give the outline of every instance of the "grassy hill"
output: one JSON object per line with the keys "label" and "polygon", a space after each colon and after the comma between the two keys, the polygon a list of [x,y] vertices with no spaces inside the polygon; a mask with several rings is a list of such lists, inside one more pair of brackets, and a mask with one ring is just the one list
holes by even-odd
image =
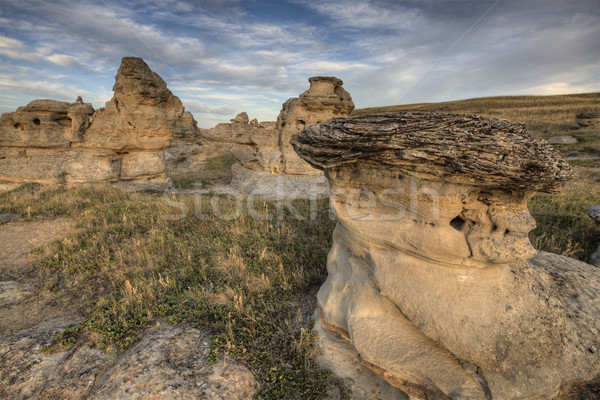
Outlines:
{"label": "grassy hill", "polygon": [[581,112],[600,111],[600,93],[585,93],[581,94],[545,96],[503,96],[479,98],[437,103],[423,103],[359,109],[353,111],[352,116],[392,112],[420,111],[473,114],[524,122],[532,135],[544,138],[560,135],[572,135],[581,142],[566,149],[568,155],[574,156],[578,154],[600,154],[600,135],[597,129],[581,128],[575,123],[575,115]]}

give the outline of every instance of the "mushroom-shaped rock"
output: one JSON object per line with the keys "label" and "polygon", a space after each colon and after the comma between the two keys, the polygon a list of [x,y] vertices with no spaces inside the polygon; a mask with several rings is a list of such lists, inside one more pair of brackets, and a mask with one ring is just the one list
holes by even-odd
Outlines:
{"label": "mushroom-shaped rock", "polygon": [[384,377],[389,383],[417,399],[551,399],[574,382],[591,382],[600,372],[600,319],[600,269],[569,258],[533,250],[527,234],[536,225],[527,208],[527,200],[536,191],[556,192],[572,173],[561,155],[543,140],[528,136],[523,124],[477,116],[425,113],[402,113],[352,118],[341,118],[312,126],[294,136],[291,142],[302,159],[323,170],[331,186],[330,200],[338,222],[327,264],[328,277],[317,295],[319,325],[344,336],[358,352],[364,364]]}
{"label": "mushroom-shaped rock", "polygon": [[342,88],[343,83],[339,78],[318,76],[309,78],[310,88],[298,97],[289,99],[284,103],[277,120],[277,129],[279,133],[279,144],[282,154],[283,172],[290,174],[314,174],[318,172],[296,155],[290,143],[293,134],[301,131],[312,124],[324,122],[337,117],[347,116],[354,108],[351,95]]}

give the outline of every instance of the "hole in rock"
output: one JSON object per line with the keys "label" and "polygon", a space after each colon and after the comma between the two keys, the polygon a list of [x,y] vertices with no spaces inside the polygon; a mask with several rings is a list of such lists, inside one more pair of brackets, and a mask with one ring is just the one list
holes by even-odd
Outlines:
{"label": "hole in rock", "polygon": [[455,229],[459,231],[462,231],[466,224],[466,221],[459,216],[456,217],[450,221],[450,225]]}
{"label": "hole in rock", "polygon": [[37,118],[36,118],[32,120],[33,124],[38,125],[40,125],[40,120]]}

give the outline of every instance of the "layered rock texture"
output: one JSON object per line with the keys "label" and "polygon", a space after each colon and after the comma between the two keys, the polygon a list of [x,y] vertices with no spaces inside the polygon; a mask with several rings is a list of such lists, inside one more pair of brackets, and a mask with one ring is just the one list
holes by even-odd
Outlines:
{"label": "layered rock texture", "polygon": [[80,98],[72,104],[50,100],[36,100],[12,113],[3,114],[0,120],[0,181],[23,183],[28,182],[54,183],[58,182],[75,183],[105,181],[121,181],[159,188],[168,184],[164,151],[175,137],[190,137],[196,134],[196,123],[190,113],[185,111],[181,101],[171,93],[162,79],[148,67],[142,59],[134,57],[125,57],[117,74],[113,99],[106,103],[106,108],[95,111],[91,104],[83,103]]}
{"label": "layered rock texture", "polygon": [[318,293],[319,324],[345,338],[354,347],[363,364],[386,379],[388,383],[416,399],[529,399],[575,398],[585,398],[600,372],[600,302],[600,269],[566,257],[533,250],[527,234],[536,225],[527,208],[527,201],[535,191],[555,192],[572,174],[563,157],[544,141],[527,135],[523,124],[475,116],[417,113],[406,113],[354,118],[343,118],[312,126],[293,137],[292,143],[299,155],[313,166],[324,170],[331,186],[330,200],[338,222],[327,264],[328,278]]}

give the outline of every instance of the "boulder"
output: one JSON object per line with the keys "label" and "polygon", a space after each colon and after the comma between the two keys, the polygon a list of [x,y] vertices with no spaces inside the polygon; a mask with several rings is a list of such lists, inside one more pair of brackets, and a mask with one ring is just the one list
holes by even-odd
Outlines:
{"label": "boulder", "polygon": [[583,112],[576,115],[576,122],[579,126],[583,127],[594,126],[600,124],[600,112]]}
{"label": "boulder", "polygon": [[600,204],[596,204],[589,207],[587,211],[588,216],[594,220],[597,224],[600,224]]}
{"label": "boulder", "polygon": [[318,293],[318,324],[344,338],[358,353],[361,363],[384,378],[388,383],[416,399],[551,399],[566,389],[583,392],[600,373],[600,320],[596,317],[600,312],[600,269],[566,257],[533,250],[527,235],[536,225],[527,208],[527,201],[536,191],[557,192],[572,173],[564,158],[544,141],[527,135],[523,124],[490,118],[449,114],[405,113],[338,119],[314,126],[294,135],[291,142],[298,154],[313,166],[324,170],[331,186],[330,201],[338,221],[327,263],[328,277]]}
{"label": "boulder", "polygon": [[277,129],[279,133],[279,144],[282,155],[283,172],[289,174],[317,174],[317,171],[296,155],[289,141],[294,134],[303,130],[313,124],[327,121],[333,118],[347,116],[354,108],[351,95],[342,88],[343,83],[339,78],[318,76],[309,78],[310,88],[297,98],[291,98],[285,102],[277,120]]}
{"label": "boulder", "polygon": [[113,99],[106,103],[106,108],[97,112],[91,125],[84,135],[86,146],[91,147],[118,150],[138,149],[153,150],[168,148],[173,136],[190,136],[195,134],[196,124],[190,113],[186,112],[179,98],[173,95],[161,77],[152,71],[141,58],[133,57],[124,57],[116,77]]}
{"label": "boulder", "polygon": [[70,103],[51,100],[34,100],[26,106],[20,107],[14,112],[2,114],[0,118],[0,147],[35,147],[46,148],[67,147],[72,143],[80,142],[85,130],[89,125],[94,109],[90,103]]}
{"label": "boulder", "polygon": [[566,135],[562,135],[558,136],[554,136],[547,139],[548,143],[553,144],[575,144],[579,142],[578,139],[572,136]]}

